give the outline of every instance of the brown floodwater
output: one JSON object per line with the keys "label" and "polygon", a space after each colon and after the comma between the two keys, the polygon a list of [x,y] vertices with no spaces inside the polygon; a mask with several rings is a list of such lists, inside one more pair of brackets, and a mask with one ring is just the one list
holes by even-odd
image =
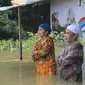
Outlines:
{"label": "brown floodwater", "polygon": [[[23,57],[24,57],[22,61],[20,60],[19,59],[19,52],[10,53],[8,52],[0,52],[0,85],[81,85],[83,84],[79,83],[68,82],[60,79],[58,75],[52,76],[39,76],[35,74],[35,63],[33,62],[32,61],[28,54],[29,53],[24,53]],[[59,49],[58,49],[56,53],[56,57],[61,51]]]}
{"label": "brown floodwater", "polygon": [[58,75],[52,76],[39,76],[35,74],[35,64],[33,62],[22,60],[24,61],[20,61],[19,59],[16,59],[12,60],[8,61],[8,59],[6,62],[6,60],[2,62],[0,62],[0,85],[81,85],[81,83],[70,83],[63,80],[61,80],[56,76]]}

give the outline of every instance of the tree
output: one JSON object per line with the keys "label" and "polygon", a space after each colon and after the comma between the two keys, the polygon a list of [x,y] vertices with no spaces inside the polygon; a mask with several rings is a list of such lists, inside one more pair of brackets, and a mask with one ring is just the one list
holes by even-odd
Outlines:
{"label": "tree", "polygon": [[[14,20],[10,20],[8,17],[8,12],[6,11],[4,12],[0,12],[0,39],[8,39],[13,38],[14,39],[18,39],[18,29],[17,22]],[[22,38],[24,38],[26,34],[27,33],[22,30]]]}
{"label": "tree", "polygon": [[[47,1],[44,1],[30,5],[24,6],[25,7],[20,7],[21,11],[21,27],[23,28],[22,31],[23,39],[25,35],[26,37],[26,33],[29,31],[35,33],[37,32],[38,26],[40,23],[46,23],[50,24],[50,4],[49,0],[45,0]],[[18,37],[18,26],[17,28],[18,23],[17,25],[18,19],[17,21],[18,17],[18,13],[17,8],[13,8],[15,9],[11,9],[2,13],[0,11],[0,25],[1,23],[0,28],[0,37],[1,35],[0,39],[7,39],[12,38],[17,39]],[[10,1],[12,0],[0,0],[0,5],[3,6],[7,6],[11,5]]]}

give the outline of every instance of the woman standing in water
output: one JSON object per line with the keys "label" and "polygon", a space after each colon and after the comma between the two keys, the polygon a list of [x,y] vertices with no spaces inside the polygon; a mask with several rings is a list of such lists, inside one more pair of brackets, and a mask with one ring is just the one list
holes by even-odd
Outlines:
{"label": "woman standing in water", "polygon": [[51,31],[51,29],[49,25],[47,24],[40,24],[38,28],[38,34],[41,39],[37,41],[34,48],[32,53],[32,57],[36,64],[36,74],[41,75],[50,75],[54,74],[55,70],[55,58],[54,47],[53,38],[49,36],[49,35]]}
{"label": "woman standing in water", "polygon": [[81,43],[77,41],[79,40],[76,40],[79,38],[77,37],[81,35],[81,32],[78,24],[72,24],[68,26],[66,30],[66,35],[65,33],[66,40],[68,43],[68,45],[67,45],[62,53],[58,58],[58,64],[59,64],[61,69],[60,76],[62,78],[69,81],[82,81],[82,69],[83,55],[83,47]]}

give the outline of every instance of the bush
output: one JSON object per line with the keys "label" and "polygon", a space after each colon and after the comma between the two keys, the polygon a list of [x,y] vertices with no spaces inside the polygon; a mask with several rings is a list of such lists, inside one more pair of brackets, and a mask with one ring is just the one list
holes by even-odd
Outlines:
{"label": "bush", "polygon": [[65,38],[65,34],[62,30],[62,32],[60,32],[60,35],[57,31],[53,31],[52,30],[51,35],[54,39],[54,41],[55,45],[60,46],[64,46],[66,42]]}
{"label": "bush", "polygon": [[[17,39],[19,38],[19,34],[18,31],[19,33],[17,22],[14,20],[10,20],[8,17],[8,13],[6,12],[1,12],[0,15],[0,40],[7,39],[12,39],[10,38]],[[22,28],[22,39],[26,37],[26,33]]]}
{"label": "bush", "polygon": [[[1,40],[0,43],[0,51],[6,50],[12,52],[12,51],[16,51],[19,50],[19,41],[17,40],[13,41],[15,40],[11,39],[9,40]],[[39,38],[37,35],[38,34],[30,33],[31,32],[28,33],[30,37],[28,39],[24,40],[22,40],[22,45],[23,51],[31,52],[33,47],[34,47],[34,46],[36,42]],[[64,32],[61,32],[59,35],[56,31],[55,33],[53,31],[50,36],[52,36],[54,40],[54,43],[56,47],[59,46],[64,46],[66,43],[64,36]],[[81,38],[79,38],[79,40],[84,46],[85,44],[85,39]],[[56,33],[56,35],[54,34]]]}

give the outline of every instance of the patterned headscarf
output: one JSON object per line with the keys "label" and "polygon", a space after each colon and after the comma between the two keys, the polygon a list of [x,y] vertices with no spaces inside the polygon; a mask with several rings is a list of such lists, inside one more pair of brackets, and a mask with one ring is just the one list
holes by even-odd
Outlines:
{"label": "patterned headscarf", "polygon": [[79,36],[81,36],[82,35],[81,30],[78,24],[72,24],[68,26],[67,29],[68,29],[74,33],[75,34]]}
{"label": "patterned headscarf", "polygon": [[42,23],[44,24],[40,24],[39,27],[43,28],[46,32],[47,30],[49,35],[51,31],[51,30],[50,26],[48,24]]}

